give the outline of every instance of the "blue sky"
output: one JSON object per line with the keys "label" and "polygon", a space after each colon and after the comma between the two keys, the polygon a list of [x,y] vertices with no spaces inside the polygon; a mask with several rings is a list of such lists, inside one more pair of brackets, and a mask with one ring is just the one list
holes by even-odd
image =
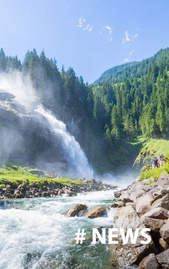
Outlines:
{"label": "blue sky", "polygon": [[56,59],[60,70],[63,64],[66,69],[71,66],[75,71],[78,76],[82,75],[85,82],[91,83],[95,80],[107,69],[126,62],[136,61],[144,59],[153,55],[162,48],[169,47],[169,0],[0,0],[0,45],[4,50],[6,55],[17,56],[22,60],[28,50],[36,49],[39,55],[43,49],[47,57]]}

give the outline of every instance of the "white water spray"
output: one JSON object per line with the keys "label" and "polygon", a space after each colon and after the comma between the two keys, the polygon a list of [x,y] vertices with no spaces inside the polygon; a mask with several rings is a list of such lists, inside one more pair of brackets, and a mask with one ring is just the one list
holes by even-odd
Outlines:
{"label": "white water spray", "polygon": [[35,109],[39,102],[39,99],[35,89],[33,88],[30,78],[17,71],[14,71],[8,74],[4,73],[0,73],[0,87],[8,92],[12,93],[15,97],[15,101],[21,104],[26,110],[28,114],[26,115],[30,116],[30,112],[33,116],[34,111],[39,113],[43,117],[47,120],[51,130],[58,138],[59,136],[62,146],[65,153],[65,157],[69,166],[69,177],[87,178],[88,179],[93,177],[93,170],[89,164],[86,156],[79,144],[71,134],[67,131],[66,126],[63,122],[58,120],[52,115],[50,111],[47,110],[40,105]]}
{"label": "white water spray", "polygon": [[81,148],[79,144],[71,134],[67,131],[66,126],[62,121],[60,121],[53,116],[50,112],[50,111],[45,110],[41,105],[35,110],[37,112],[45,118],[49,124],[50,127],[52,132],[59,136],[68,164],[70,165],[69,176],[74,177],[81,178],[85,178],[89,179],[93,177],[93,170],[90,166],[88,162],[87,158],[85,154]]}

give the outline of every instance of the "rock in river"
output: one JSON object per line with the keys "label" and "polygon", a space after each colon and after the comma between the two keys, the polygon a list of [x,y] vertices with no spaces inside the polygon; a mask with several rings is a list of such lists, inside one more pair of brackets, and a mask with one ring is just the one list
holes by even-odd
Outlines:
{"label": "rock in river", "polygon": [[67,213],[66,214],[67,217],[73,217],[78,216],[79,212],[83,210],[86,210],[87,208],[87,206],[83,204],[76,204],[76,205],[69,209]]}

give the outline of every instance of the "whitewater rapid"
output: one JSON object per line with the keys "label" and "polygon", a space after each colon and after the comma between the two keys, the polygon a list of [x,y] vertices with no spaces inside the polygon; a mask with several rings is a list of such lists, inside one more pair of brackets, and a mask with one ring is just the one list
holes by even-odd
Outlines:
{"label": "whitewater rapid", "polygon": [[[110,269],[109,259],[110,255],[108,248],[104,245],[92,246],[90,240],[86,242],[83,246],[74,244],[75,234],[79,228],[85,228],[90,239],[91,229],[92,227],[111,226],[112,224],[113,209],[111,209],[111,205],[113,197],[113,190],[109,191],[102,191],[85,194],[80,194],[75,197],[39,198],[29,199],[11,200],[6,209],[0,209],[0,269],[7,269],[74,269],[79,266],[86,265],[88,269],[101,269],[105,268]],[[84,203],[90,208],[99,205],[105,205],[108,211],[108,216],[91,220],[84,217],[67,218],[64,214],[69,208],[78,203]]]}

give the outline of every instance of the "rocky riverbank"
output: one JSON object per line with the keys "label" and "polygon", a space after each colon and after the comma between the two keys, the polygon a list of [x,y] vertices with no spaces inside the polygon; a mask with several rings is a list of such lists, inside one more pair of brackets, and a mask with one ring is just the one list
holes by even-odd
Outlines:
{"label": "rocky riverbank", "polygon": [[117,260],[120,267],[137,264],[139,269],[158,269],[162,268],[165,269],[169,268],[169,175],[161,175],[158,180],[154,182],[150,182],[150,180],[138,181],[135,182],[126,189],[119,192],[115,192],[115,196],[118,200],[111,206],[117,207],[117,209],[114,218],[114,227],[123,228],[125,229],[132,228],[133,230],[137,228],[141,229],[146,228],[150,228],[151,243],[147,244],[141,244],[141,235],[138,239],[136,244],[129,243],[124,245],[120,240],[118,245],[110,245],[113,254]]}
{"label": "rocky riverbank", "polygon": [[94,180],[84,180],[82,184],[73,184],[70,186],[66,186],[59,183],[53,184],[44,183],[42,186],[37,185],[36,183],[31,186],[27,183],[19,184],[21,185],[14,184],[10,184],[8,185],[4,188],[0,188],[0,199],[24,198],[46,197],[52,197],[59,196],[63,195],[72,196],[76,195],[77,193],[94,191],[115,189],[116,187],[111,185],[105,184],[100,181],[97,181],[93,179]]}

